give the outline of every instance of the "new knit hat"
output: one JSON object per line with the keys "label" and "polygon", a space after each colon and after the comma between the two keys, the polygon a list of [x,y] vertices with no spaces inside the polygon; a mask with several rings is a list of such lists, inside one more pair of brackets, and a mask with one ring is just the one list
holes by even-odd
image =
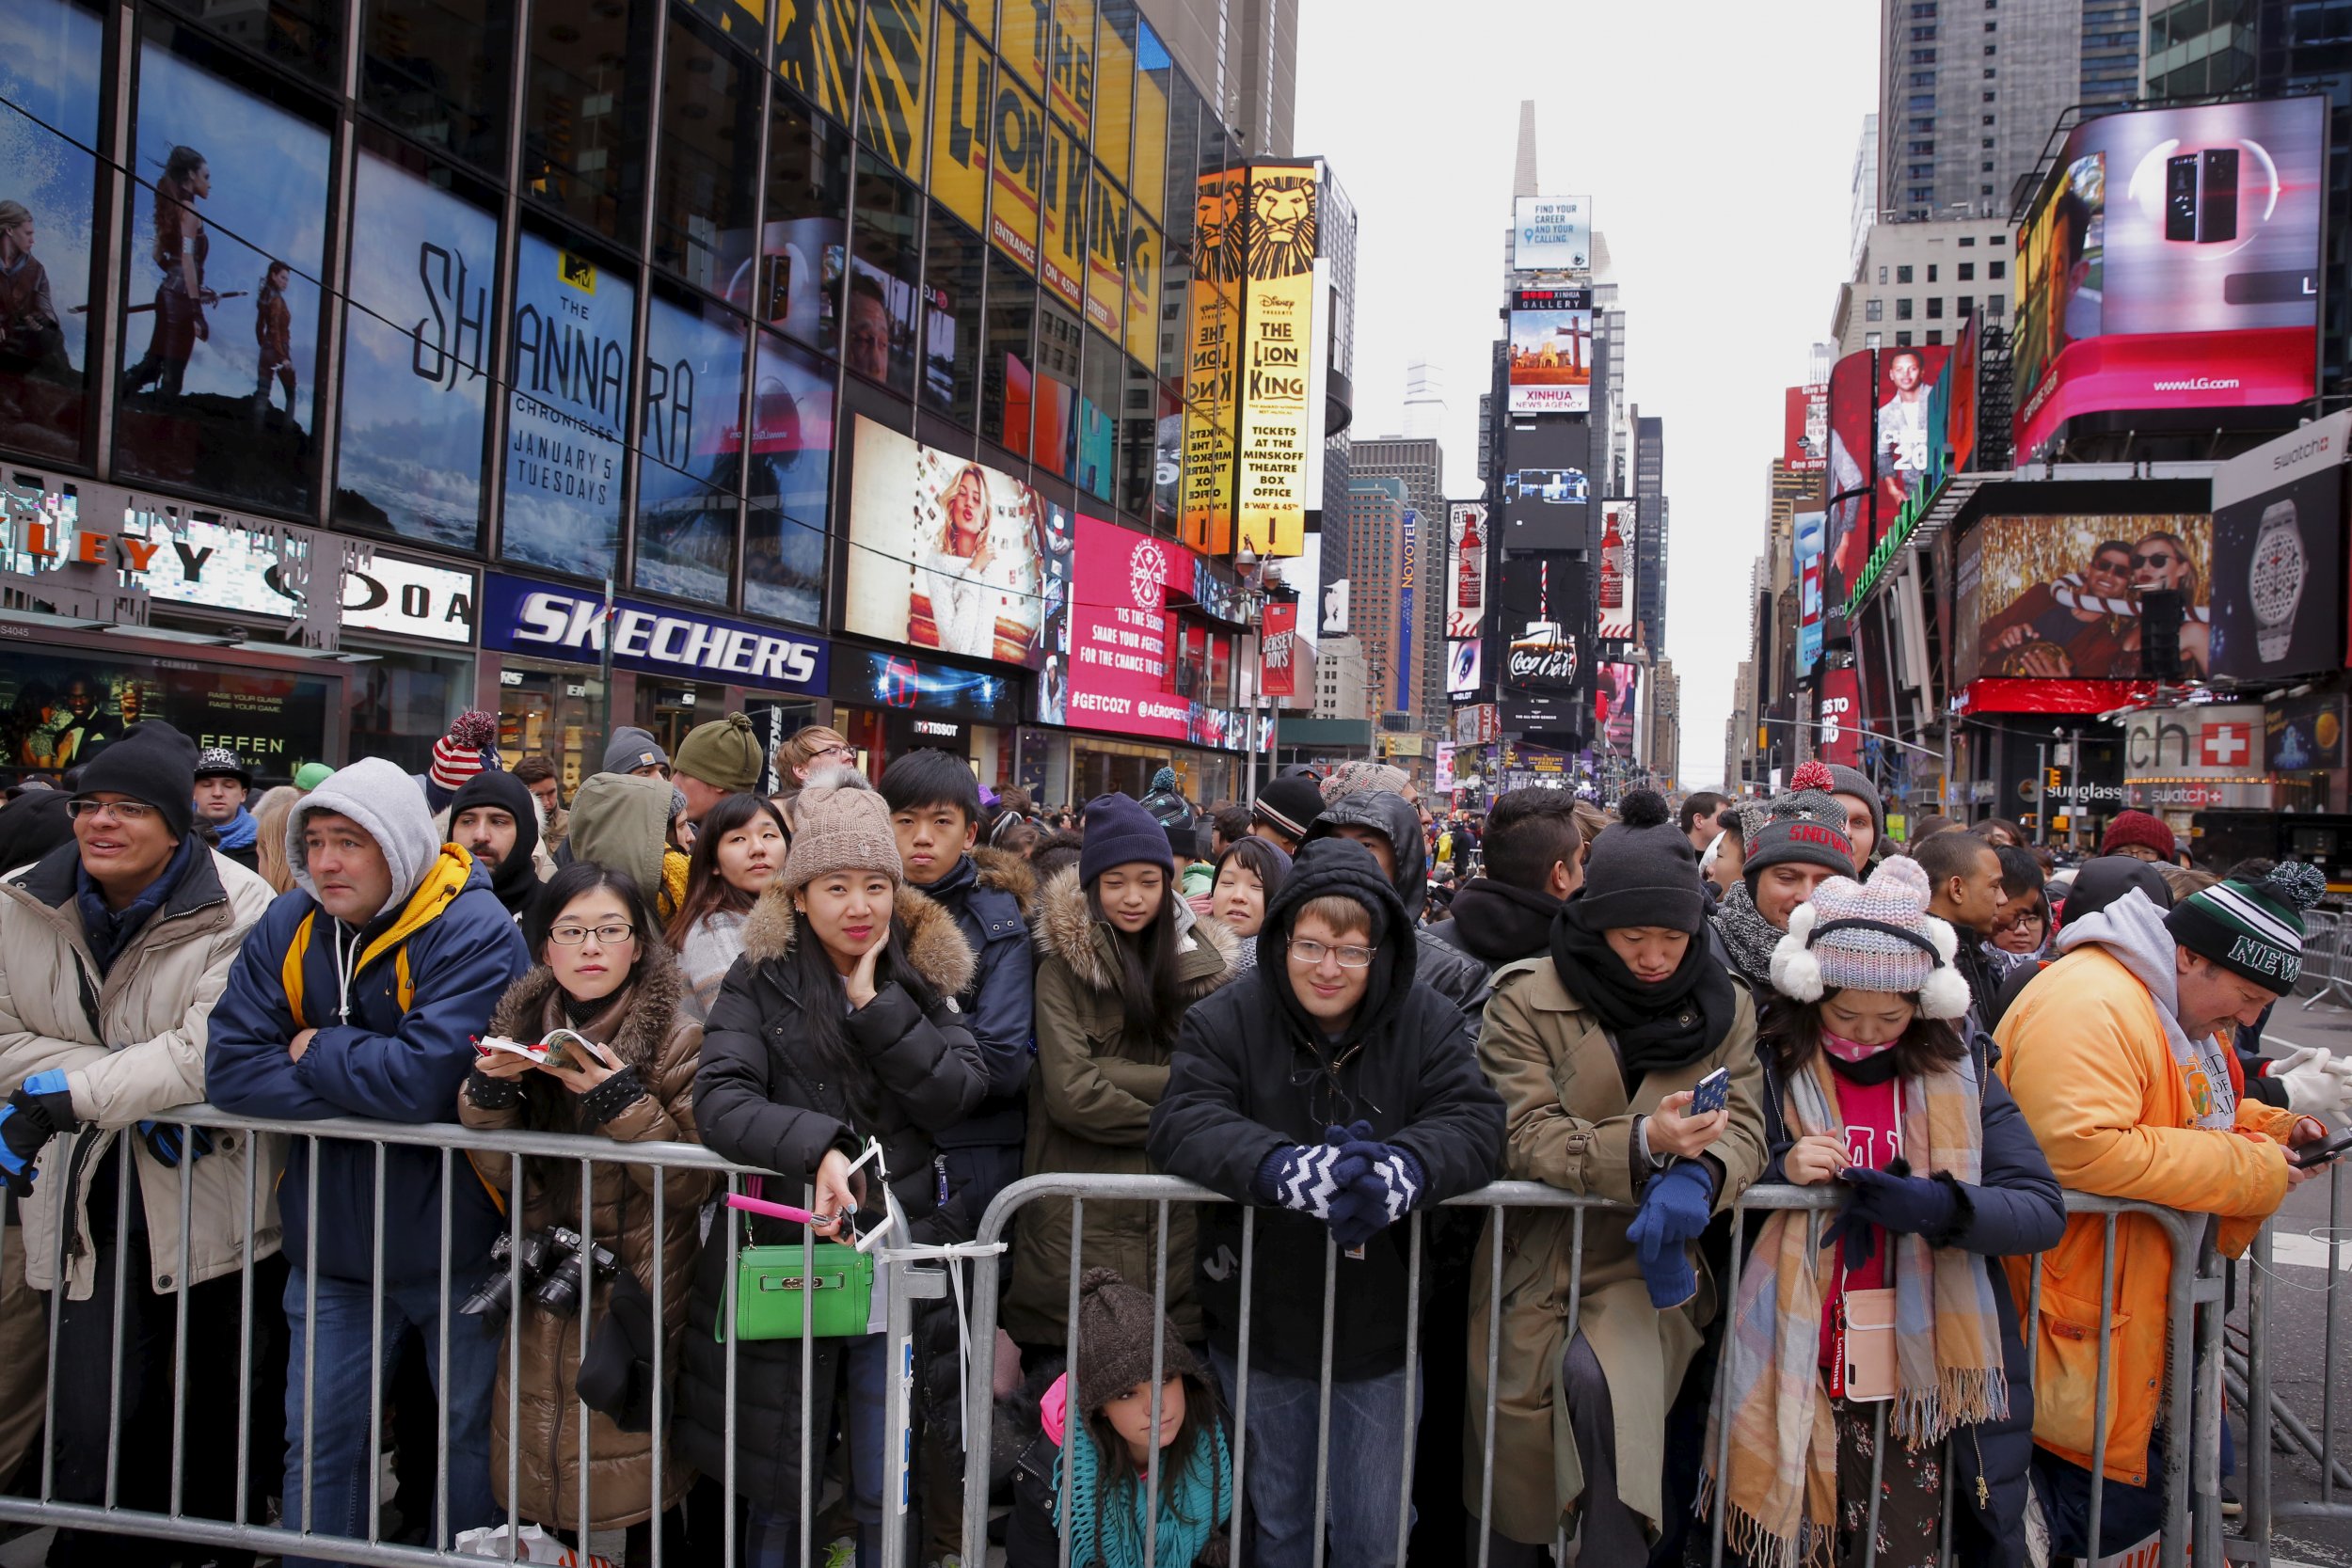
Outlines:
{"label": "new knit hat", "polygon": [[491,750],[497,738],[497,716],[478,709],[463,712],[433,745],[427,779],[441,790],[455,792],[486,766],[497,766]]}
{"label": "new knit hat", "polygon": [[2312,907],[2327,892],[2326,877],[2316,865],[2282,861],[2259,880],[2231,879],[2203,889],[2176,904],[2166,917],[2167,927],[2180,945],[2280,996],[2289,993],[2300,976],[2303,936],[2302,911]]}
{"label": "new knit hat", "polygon": [[1965,1015],[1973,1000],[1965,979],[1953,965],[1959,939],[1948,923],[1927,912],[1931,892],[1925,871],[1908,857],[1892,857],[1883,863],[1865,884],[1845,876],[1830,878],[1790,913],[1788,930],[1772,951],[1769,971],[1774,989],[1793,1000],[1811,1004],[1832,990],[1855,990],[1917,996],[1922,1016],[1948,1020]]}
{"label": "new knit hat", "polygon": [[307,793],[315,789],[333,774],[334,770],[328,764],[314,761],[302,764],[294,774],[294,787]]}
{"label": "new knit hat", "polygon": [[1340,765],[1322,784],[1321,794],[1326,803],[1365,793],[1404,793],[1409,783],[1409,776],[1400,768],[1368,759],[1357,759]]}
{"label": "new knit hat", "polygon": [[633,726],[621,726],[615,729],[601,764],[600,771],[626,774],[646,766],[671,767],[671,759],[647,730]]}
{"label": "new knit hat", "polygon": [[1675,825],[1665,799],[1650,789],[1629,790],[1618,803],[1619,820],[1602,831],[1590,847],[1583,886],[1567,906],[1579,925],[1590,931],[1633,927],[1664,927],[1693,934],[1702,930],[1707,910],[1694,853],[1686,835]]}
{"label": "new knit hat", "polygon": [[210,777],[233,777],[249,789],[252,785],[252,776],[232,750],[221,747],[208,747],[199,751],[193,775],[198,781]]}
{"label": "new knit hat", "polygon": [[1075,1391],[1069,1402],[1082,1417],[1090,1417],[1110,1402],[1152,1381],[1154,1341],[1159,1342],[1162,1377],[1199,1376],[1199,1365],[1171,1324],[1154,1307],[1152,1293],[1128,1284],[1116,1270],[1099,1267],[1087,1270],[1081,1278],[1076,1327],[1078,1343]]}
{"label": "new knit hat", "polygon": [[1791,863],[1820,865],[1851,879],[1856,869],[1846,811],[1830,793],[1834,779],[1826,765],[1810,760],[1794,770],[1788,788],[1759,807],[1741,807],[1745,858],[1742,871],[1753,890],[1759,871],[1778,863]]}
{"label": "new knit hat", "polygon": [[886,876],[894,885],[903,885],[904,873],[889,810],[882,797],[854,769],[844,767],[825,770],[803,786],[795,800],[795,827],[777,884],[788,895],[819,878],[844,871],[871,871]]}
{"label": "new knit hat", "polygon": [[193,794],[198,750],[190,739],[168,723],[151,720],[131,727],[81,766],[72,798],[79,800],[102,793],[117,794],[155,808],[175,839],[185,838],[194,827]]}
{"label": "new knit hat", "polygon": [[1324,798],[1314,780],[1302,776],[1283,776],[1271,781],[1260,790],[1251,808],[1253,817],[1264,821],[1295,840],[1302,839],[1324,806]]}
{"label": "new knit hat", "polygon": [[2101,840],[2098,853],[2102,856],[2117,854],[2126,847],[2142,847],[2153,849],[2164,863],[2171,863],[2177,854],[2177,842],[2172,830],[2160,818],[2143,811],[2128,810],[2118,814],[2111,821]]}
{"label": "new knit hat", "polygon": [[1827,769],[1832,779],[1831,793],[1851,795],[1867,803],[1871,815],[1874,833],[1881,845],[1884,839],[1884,809],[1883,798],[1875,784],[1857,768],[1840,764],[1827,764]]}
{"label": "new knit hat", "polygon": [[739,711],[696,726],[685,736],[673,762],[673,772],[688,774],[719,790],[739,793],[755,789],[764,771],[765,752],[751,721]]}
{"label": "new knit hat", "polygon": [[1107,793],[1089,800],[1084,808],[1082,825],[1083,843],[1080,854],[1080,884],[1090,887],[1104,871],[1127,863],[1148,863],[1164,867],[1172,878],[1176,869],[1168,836],[1161,824],[1136,800],[1124,794]]}

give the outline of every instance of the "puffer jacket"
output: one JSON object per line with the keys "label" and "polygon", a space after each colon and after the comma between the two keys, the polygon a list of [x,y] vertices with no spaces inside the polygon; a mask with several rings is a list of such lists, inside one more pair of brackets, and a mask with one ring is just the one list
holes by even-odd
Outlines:
{"label": "puffer jacket", "polygon": [[[628,1069],[585,1096],[575,1096],[551,1076],[525,1073],[519,1101],[488,1109],[461,1095],[459,1119],[469,1129],[567,1132],[623,1144],[694,1140],[692,1087],[703,1030],[681,1007],[685,983],[666,946],[647,947],[630,982],[581,1024],[569,1025],[562,992],[550,969],[537,967],[511,986],[489,1022],[489,1034],[535,1040],[558,1026],[571,1026],[612,1051]],[[557,1528],[578,1528],[580,1432],[576,1384],[582,1323],[604,1323],[612,1283],[597,1285],[590,1310],[565,1319],[527,1301],[517,1303],[519,1382],[516,1511],[523,1518]],[[651,1294],[659,1250],[666,1332],[665,1370],[675,1370],[698,1233],[699,1208],[715,1184],[708,1171],[598,1162],[591,1168],[589,1240],[612,1251]],[[658,1512],[652,1493],[651,1432],[622,1432],[607,1415],[590,1413],[588,1431],[591,1529],[623,1528]],[[524,1160],[521,1226],[526,1236],[553,1224],[580,1230],[580,1185],[577,1163]],[[509,1361],[501,1354],[492,1412],[491,1483],[501,1508],[507,1504]],[[485,1183],[502,1196],[512,1193],[512,1156],[474,1150],[469,1157]],[[666,1462],[660,1509],[676,1504],[694,1478],[688,1465]],[[662,1233],[655,1235],[653,1196],[658,1176],[664,1202]]]}
{"label": "puffer jacket", "polygon": [[[868,1135],[882,1143],[891,1186],[917,1243],[966,1240],[975,1222],[959,1197],[938,1207],[935,1133],[968,1116],[986,1087],[986,1067],[953,999],[970,983],[976,959],[944,909],[911,888],[898,890],[894,919],[911,964],[940,998],[926,1010],[895,981],[843,1022],[849,1042],[870,1063],[881,1088],[874,1124],[859,1125],[842,1085],[823,1079],[803,1051],[802,1015],[810,1007],[842,1008],[841,989],[803,997],[789,956],[800,934],[789,895],[773,887],[762,895],[746,927],[744,953],[729,974],[706,1024],[694,1092],[695,1119],[703,1143],[731,1161],[778,1173],[786,1180],[765,1196],[793,1204],[828,1149],[854,1147]],[[715,1224],[696,1265],[683,1349],[674,1451],[710,1477],[725,1476],[729,1354],[735,1358],[734,1416],[735,1488],[740,1494],[780,1508],[799,1488],[803,1344],[798,1340],[726,1342],[717,1337],[731,1259],[724,1234]],[[838,1392],[840,1338],[815,1338],[810,1403],[821,1421]],[[754,1245],[798,1243],[800,1227],[722,1210],[719,1224],[740,1224]],[[868,1229],[883,1213],[879,1195],[871,1194],[859,1224]]]}
{"label": "puffer jacket", "polygon": [[[2200,1069],[2184,1069],[2170,1051],[2174,943],[2155,905],[2137,890],[2061,930],[2062,957],[2029,981],[1998,1028],[1999,1072],[2063,1188],[2219,1216],[2217,1243],[2225,1256],[2239,1256],[2288,1191],[2285,1139],[2296,1120],[2295,1114],[2240,1098],[2229,1128],[2198,1127],[2198,1099],[2230,1091]],[[2149,1443],[2165,1374],[2171,1243],[2163,1227],[2146,1214],[2117,1217],[2113,1312],[2101,1316],[2105,1216],[2072,1216],[2058,1245],[2044,1255],[2038,1320],[2026,1331],[2034,1354],[2035,1441],[2058,1456],[2088,1470],[2097,1415],[2096,1376],[2100,1336],[2112,1341],[2106,1475],[2134,1485],[2147,1485]],[[2008,1259],[2009,1279],[2021,1313],[2028,1302],[2031,1259]]]}
{"label": "puffer jacket", "polygon": [[[1327,805],[1310,827],[1300,847],[1337,835],[1342,826],[1367,828],[1381,834],[1391,846],[1394,861],[1393,885],[1411,919],[1418,924],[1424,908],[1427,884],[1427,847],[1416,808],[1400,795],[1383,791],[1347,796]],[[1420,944],[1418,979],[1450,999],[1475,1019],[1485,1006],[1490,989],[1488,965],[1464,949],[1443,941]]]}
{"label": "puffer jacket", "polygon": [[[95,1259],[88,1191],[123,1129],[205,1098],[205,1053],[210,1018],[246,936],[273,898],[265,881],[215,851],[198,851],[165,903],[128,942],[101,982],[74,898],[80,849],[70,842],[0,880],[0,1093],[11,1092],[34,1072],[64,1069],[81,1130],[58,1139],[40,1157],[36,1190],[20,1207],[27,1281],[35,1290],[54,1290],[59,1233],[63,1227],[68,1294],[78,1301],[90,1295]],[[258,1259],[279,1249],[276,1177],[285,1155],[281,1140],[222,1131],[212,1153],[184,1165],[191,1182],[187,1282],[193,1285],[234,1272],[243,1265],[248,1162],[260,1200],[253,1251]],[[150,1239],[154,1291],[167,1293],[181,1282],[180,1177],[136,1140],[133,1147]],[[97,1217],[112,1232],[113,1213]]]}
{"label": "puffer jacket", "polygon": [[[1024,1174],[1145,1174],[1157,1170],[1144,1149],[1152,1112],[1167,1091],[1179,1018],[1171,1020],[1167,1046],[1128,1037],[1114,935],[1106,923],[1094,920],[1074,865],[1051,878],[1040,895],[1036,1004],[1037,1059],[1032,1072]],[[1012,1243],[1012,1272],[1000,1324],[1019,1343],[1061,1344],[1066,1337],[1072,1211],[1067,1198],[1040,1198],[1023,1207]],[[1086,1207],[1081,1268],[1108,1267],[1148,1289],[1157,1261],[1155,1204],[1091,1202]],[[1174,905],[1179,939],[1179,1005],[1186,1010],[1235,976],[1238,936],[1222,922],[1199,920],[1180,899]],[[1193,1292],[1195,1205],[1174,1204],[1168,1211],[1168,1313],[1185,1340],[1198,1341],[1205,1330]]]}
{"label": "puffer jacket", "polygon": [[1036,878],[1026,859],[1010,851],[982,847],[972,852],[924,893],[946,910],[977,957],[974,980],[958,1000],[989,1069],[989,1093],[966,1119],[938,1134],[941,1148],[1014,1148],[1023,1142],[1025,1119],[1025,1089],[1033,1050],[1033,952],[1028,923],[1036,903]]}

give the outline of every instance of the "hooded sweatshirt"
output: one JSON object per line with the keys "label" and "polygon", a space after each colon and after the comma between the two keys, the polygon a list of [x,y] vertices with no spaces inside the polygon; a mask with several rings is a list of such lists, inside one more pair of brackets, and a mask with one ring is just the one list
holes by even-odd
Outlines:
{"label": "hooded sweatshirt", "polygon": [[[1265,913],[1256,967],[1186,1012],[1165,1096],[1152,1117],[1147,1150],[1161,1168],[1254,1204],[1253,1180],[1267,1155],[1282,1146],[1323,1143],[1329,1125],[1369,1120],[1374,1137],[1409,1151],[1426,1178],[1413,1206],[1426,1209],[1495,1178],[1503,1136],[1503,1103],[1476,1063],[1471,1020],[1417,975],[1429,945],[1418,942],[1403,901],[1363,846],[1328,840],[1308,843]],[[1252,1354],[1257,1364],[1290,1375],[1315,1377],[1320,1365],[1326,1226],[1288,1209],[1262,1212],[1254,1252]],[[1332,1375],[1345,1381],[1386,1374],[1404,1363],[1410,1227],[1399,1222],[1365,1245],[1361,1259],[1342,1257],[1335,1307]],[[1287,938],[1298,910],[1322,895],[1343,895],[1375,911],[1374,956],[1364,997],[1348,1027],[1332,1037],[1300,1005],[1288,980]],[[1231,1354],[1239,1330],[1240,1218],[1232,1208],[1203,1210],[1198,1253],[1211,1340]]]}
{"label": "hooded sweatshirt", "polygon": [[[1300,850],[1317,841],[1342,836],[1339,828],[1353,826],[1375,831],[1391,845],[1395,868],[1393,890],[1406,913],[1407,924],[1418,926],[1427,888],[1427,850],[1417,809],[1400,795],[1387,790],[1351,794],[1327,805],[1309,830]],[[1474,1016],[1483,1008],[1488,990],[1486,965],[1460,949],[1441,942],[1421,945],[1420,978]]]}
{"label": "hooded sweatshirt", "polygon": [[568,843],[573,863],[591,863],[628,875],[650,904],[662,894],[673,785],[663,779],[601,772],[585,779],[573,800]]}
{"label": "hooded sweatshirt", "polygon": [[455,791],[449,810],[453,834],[456,819],[469,810],[485,806],[507,812],[516,824],[516,843],[490,872],[492,891],[511,915],[519,921],[540,886],[533,857],[539,842],[538,812],[529,788],[508,771],[485,769]]}
{"label": "hooded sweatshirt", "polygon": [[2163,911],[2142,892],[2134,890],[2085,917],[2069,920],[2057,943],[2062,955],[2095,942],[2122,963],[2150,993],[2164,1029],[2170,1058],[2185,1074],[2201,1069],[2212,1088],[2207,1109],[2193,1117],[2192,1126],[2227,1131],[2235,1124],[2236,1097],[2232,1085],[2230,1051],[2210,1035],[2190,1042],[2177,1019],[2176,941],[2166,926]]}

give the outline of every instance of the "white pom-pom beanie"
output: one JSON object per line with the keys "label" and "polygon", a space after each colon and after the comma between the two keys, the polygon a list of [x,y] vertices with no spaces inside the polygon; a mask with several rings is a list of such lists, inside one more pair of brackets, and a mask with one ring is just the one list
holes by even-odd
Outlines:
{"label": "white pom-pom beanie", "polygon": [[1972,1000],[1965,980],[1951,964],[1959,941],[1947,924],[1927,912],[1931,892],[1925,872],[1910,858],[1892,857],[1882,863],[1865,885],[1846,877],[1832,878],[1816,888],[1809,902],[1792,912],[1788,931],[1772,956],[1772,976],[1775,988],[1798,1002],[1812,1002],[1835,989],[1917,995],[1923,1016],[1947,1020],[1964,1015]]}

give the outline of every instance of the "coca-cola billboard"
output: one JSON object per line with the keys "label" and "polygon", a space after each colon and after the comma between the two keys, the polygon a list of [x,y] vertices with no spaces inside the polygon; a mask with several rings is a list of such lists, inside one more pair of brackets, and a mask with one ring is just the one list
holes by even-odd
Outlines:
{"label": "coca-cola billboard", "polygon": [[1579,683],[1580,653],[1575,636],[1554,627],[1532,627],[1528,633],[1513,641],[1506,655],[1505,680],[1508,686],[1529,690],[1570,690]]}

